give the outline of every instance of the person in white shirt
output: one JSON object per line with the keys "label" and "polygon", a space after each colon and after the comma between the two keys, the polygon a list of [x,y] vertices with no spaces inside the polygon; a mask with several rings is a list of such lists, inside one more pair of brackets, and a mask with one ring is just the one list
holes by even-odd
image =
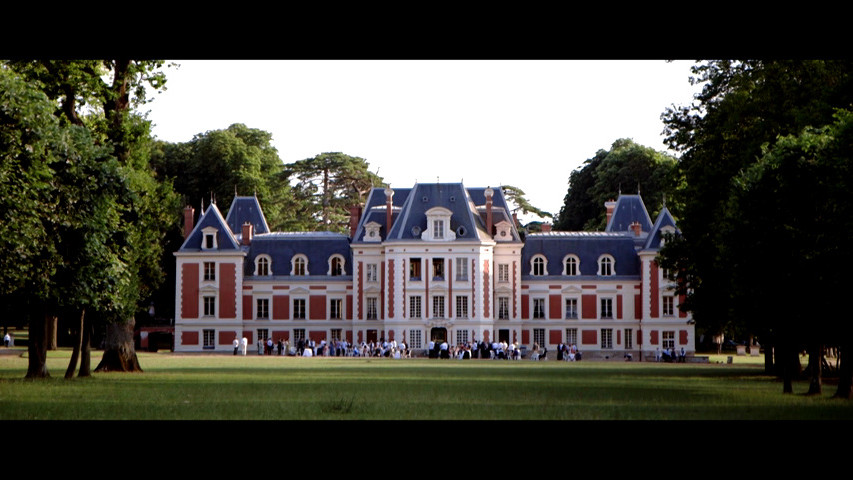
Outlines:
{"label": "person in white shirt", "polygon": [[241,352],[244,357],[247,353],[248,341],[246,337],[243,337],[240,342]]}
{"label": "person in white shirt", "polygon": [[232,343],[233,347],[233,355],[237,356],[239,350],[240,342],[237,338],[235,338]]}
{"label": "person in white shirt", "polygon": [[305,348],[303,352],[303,357],[313,357],[313,350],[310,348]]}

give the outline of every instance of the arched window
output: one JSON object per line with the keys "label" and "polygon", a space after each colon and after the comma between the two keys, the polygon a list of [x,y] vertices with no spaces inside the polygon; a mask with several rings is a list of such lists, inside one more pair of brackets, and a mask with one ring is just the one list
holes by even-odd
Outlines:
{"label": "arched window", "polygon": [[340,276],[344,275],[344,260],[342,256],[337,254],[333,255],[329,258],[329,268],[328,275],[335,276]]}
{"label": "arched window", "polygon": [[266,255],[259,255],[256,259],[256,263],[255,276],[266,276],[271,275],[271,262],[270,258]]}
{"label": "arched window", "polygon": [[607,255],[602,255],[599,259],[599,266],[598,275],[603,276],[610,276],[615,275],[615,261],[611,256]]}
{"label": "arched window", "polygon": [[542,276],[547,275],[547,262],[544,256],[540,255],[533,256],[531,267],[532,265],[532,275],[537,276]]}
{"label": "arched window", "polygon": [[563,275],[568,276],[575,276],[580,275],[579,264],[579,260],[576,256],[572,255],[567,255],[564,259],[564,268]]}
{"label": "arched window", "polygon": [[296,276],[306,276],[308,271],[308,265],[307,258],[303,255],[299,254],[294,257],[292,261],[292,270],[291,275]]}

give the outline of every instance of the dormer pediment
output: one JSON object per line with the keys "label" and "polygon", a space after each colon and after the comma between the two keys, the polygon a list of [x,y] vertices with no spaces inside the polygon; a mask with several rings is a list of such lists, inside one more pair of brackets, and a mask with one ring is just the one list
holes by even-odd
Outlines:
{"label": "dormer pediment", "polygon": [[368,242],[380,242],[381,238],[380,233],[381,225],[374,221],[364,224],[364,230],[363,241]]}
{"label": "dormer pediment", "polygon": [[512,225],[508,222],[505,219],[495,224],[495,231],[496,233],[494,239],[499,242],[513,241],[512,232]]}
{"label": "dormer pediment", "polygon": [[430,209],[425,212],[427,219],[427,228],[421,234],[421,239],[425,241],[434,241],[438,242],[455,240],[456,234],[450,227],[452,211],[443,207],[437,206]]}

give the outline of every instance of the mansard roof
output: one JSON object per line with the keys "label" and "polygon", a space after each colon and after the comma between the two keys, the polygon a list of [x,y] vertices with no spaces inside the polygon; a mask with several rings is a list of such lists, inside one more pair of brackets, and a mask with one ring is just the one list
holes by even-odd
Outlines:
{"label": "mansard roof", "polygon": [[624,195],[620,194],[617,200],[612,216],[605,229],[606,232],[627,232],[631,231],[630,225],[635,222],[639,222],[641,227],[641,231],[646,233],[650,232],[652,225],[651,220],[644,203],[639,194],[635,195]]}
{"label": "mansard roof", "polygon": [[258,200],[256,196],[235,196],[230,207],[225,221],[238,239],[242,237],[242,225],[248,222],[253,225],[254,234],[260,234],[269,233],[270,230]]}
{"label": "mansard roof", "polygon": [[675,221],[668,209],[664,206],[657,218],[654,225],[649,233],[648,238],[642,249],[647,250],[660,249],[662,240],[665,232],[661,231],[666,227],[672,227],[677,233],[679,231],[676,226]]}
{"label": "mansard roof", "polygon": [[244,266],[244,275],[252,275],[254,271],[254,262],[258,255],[267,255],[271,260],[272,276],[290,275],[293,256],[304,255],[308,261],[308,275],[313,276],[320,276],[327,275],[329,267],[329,258],[334,255],[340,255],[345,259],[344,270],[347,276],[352,276],[352,265],[350,243],[347,235],[333,232],[276,232],[267,234],[255,235],[252,239]]}
{"label": "mansard roof", "polygon": [[[387,199],[385,189],[380,187],[374,187],[368,195],[358,226],[352,240],[355,244],[362,242],[365,231],[364,227],[367,223],[374,222],[381,225],[380,234],[383,238],[387,238],[386,211],[386,207]],[[400,205],[404,204],[408,196],[412,189],[406,188],[393,189],[392,204],[392,224],[396,222],[400,212]]]}
{"label": "mansard roof", "polygon": [[548,276],[542,278],[562,275],[563,269],[562,262],[567,255],[574,255],[580,260],[580,277],[597,277],[598,261],[602,255],[610,255],[615,261],[616,276],[607,277],[615,280],[624,279],[638,279],[640,274],[640,261],[635,249],[633,234],[618,232],[550,232],[546,233],[535,233],[527,235],[521,257],[521,276],[531,276],[531,259],[538,254],[546,258]]}
{"label": "mansard roof", "polygon": [[200,217],[193,230],[182,245],[179,251],[188,251],[201,250],[204,238],[204,234],[203,230],[211,227],[216,229],[217,243],[217,250],[223,251],[232,250],[240,250],[239,244],[215,203],[211,203]]}

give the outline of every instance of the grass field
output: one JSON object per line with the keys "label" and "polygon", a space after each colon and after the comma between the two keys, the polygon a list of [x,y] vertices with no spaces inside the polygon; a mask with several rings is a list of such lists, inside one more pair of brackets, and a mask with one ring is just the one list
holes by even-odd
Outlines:
{"label": "grass field", "polygon": [[[139,352],[144,374],[99,373],[88,379],[62,379],[70,354],[69,350],[49,351],[48,363],[51,379],[30,381],[24,379],[28,362],[24,355],[0,354],[0,420],[552,420],[853,420],[853,402],[831,399],[835,385],[825,385],[822,396],[806,396],[807,382],[797,382],[794,395],[783,395],[780,381],[763,373],[763,358],[734,357],[734,364],[726,364],[727,355],[711,356],[709,364],[663,364],[614,361],[607,362],[507,361],[471,360],[308,358],[218,355],[189,355]],[[101,352],[93,352],[93,366],[99,361]]]}

